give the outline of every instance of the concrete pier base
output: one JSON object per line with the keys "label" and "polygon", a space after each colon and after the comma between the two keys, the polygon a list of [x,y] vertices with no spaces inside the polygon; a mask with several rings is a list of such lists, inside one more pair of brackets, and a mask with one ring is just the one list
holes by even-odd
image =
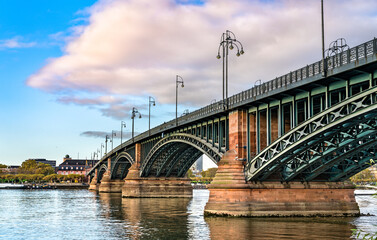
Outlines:
{"label": "concrete pier base", "polygon": [[124,182],[123,180],[112,180],[108,177],[106,175],[106,177],[104,176],[99,186],[99,187],[98,191],[102,193],[121,193]]}
{"label": "concrete pier base", "polygon": [[89,188],[87,189],[94,191],[98,191],[99,189],[99,183],[97,183],[97,179],[95,176],[90,183],[89,186]]}
{"label": "concrete pier base", "polygon": [[210,194],[209,200],[204,211],[205,215],[220,215],[237,216],[260,217],[291,217],[295,216],[300,217],[325,216],[359,216],[360,212],[354,196],[354,186],[343,182],[312,182],[308,183],[294,182],[283,184],[279,182],[266,182],[255,184],[245,182],[243,171],[243,162],[235,160],[237,156],[235,152],[227,152],[219,163],[219,167],[215,177],[211,185],[209,186]]}
{"label": "concrete pier base", "polygon": [[193,193],[193,189],[191,185],[191,180],[186,178],[185,179],[179,178],[139,178],[139,171],[137,167],[133,165],[129,170],[127,177],[125,179],[124,184],[122,190],[122,197],[129,198],[191,198]]}

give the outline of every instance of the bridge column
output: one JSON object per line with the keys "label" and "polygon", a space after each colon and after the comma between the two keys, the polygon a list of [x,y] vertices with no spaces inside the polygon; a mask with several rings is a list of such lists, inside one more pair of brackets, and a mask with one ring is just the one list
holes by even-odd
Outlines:
{"label": "bridge column", "polygon": [[148,177],[144,178],[140,177],[141,155],[141,144],[137,143],[135,146],[135,163],[131,166],[127,175],[125,179],[124,184],[122,188],[122,197],[129,198],[181,198],[192,197],[192,191],[191,180],[187,178],[164,178]]}
{"label": "bridge column", "polygon": [[112,180],[111,177],[111,168],[112,170],[111,163],[111,158],[108,158],[107,161],[108,161],[107,166],[107,170],[104,174],[99,185],[99,192],[116,193],[120,193],[122,192],[123,180]]}
{"label": "bridge column", "polygon": [[248,115],[246,110],[237,110],[229,113],[229,150],[235,150],[237,153],[237,157],[240,159],[246,159],[247,133],[247,117]]}
{"label": "bridge column", "polygon": [[358,206],[354,196],[354,186],[346,183],[338,182],[312,182],[306,183],[296,182],[284,183],[278,182],[246,183],[243,171],[243,166],[242,162],[237,160],[237,153],[233,150],[229,150],[223,157],[219,163],[216,175],[209,187],[210,192],[210,196],[204,211],[205,215],[222,215],[237,216],[264,217],[323,216],[357,216],[360,214]]}
{"label": "bridge column", "polygon": [[97,180],[98,173],[98,169],[95,169],[95,172],[94,176],[91,181],[89,185],[89,190],[91,190],[98,191],[99,189],[99,184],[97,183],[98,179]]}

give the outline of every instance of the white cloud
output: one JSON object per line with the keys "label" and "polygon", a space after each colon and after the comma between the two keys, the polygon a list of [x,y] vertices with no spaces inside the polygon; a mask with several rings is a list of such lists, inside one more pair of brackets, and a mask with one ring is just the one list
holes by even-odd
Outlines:
{"label": "white cloud", "polygon": [[22,41],[22,37],[18,36],[17,36],[10,39],[0,40],[0,50],[3,49],[7,49],[24,48],[29,48],[34,46],[37,44],[34,42],[24,42]]}
{"label": "white cloud", "polygon": [[[175,74],[182,76],[185,82],[185,88],[180,90],[180,100],[192,106],[201,106],[209,103],[213,99],[220,99],[222,95],[222,64],[216,57],[221,34],[227,29],[232,30],[244,46],[245,54],[237,58],[234,51],[229,57],[229,90],[231,94],[250,88],[258,78],[267,81],[321,59],[320,1],[283,0],[279,1],[213,0],[204,1],[203,5],[179,4],[172,0],[151,1],[147,0],[103,0],[87,10],[90,16],[86,25],[77,27],[74,36],[68,40],[63,56],[52,59],[41,69],[28,79],[27,85],[53,92],[68,92],[69,98],[75,98],[75,92],[84,92],[107,95],[124,95],[132,97],[153,95],[161,104],[175,103]],[[326,40],[327,44],[340,37],[346,38],[351,46],[370,40],[375,36],[375,27],[377,23],[377,1],[367,0],[350,0],[346,1],[335,0],[325,2]],[[103,111],[104,115],[114,116],[113,112],[120,108],[115,101],[112,106]]]}

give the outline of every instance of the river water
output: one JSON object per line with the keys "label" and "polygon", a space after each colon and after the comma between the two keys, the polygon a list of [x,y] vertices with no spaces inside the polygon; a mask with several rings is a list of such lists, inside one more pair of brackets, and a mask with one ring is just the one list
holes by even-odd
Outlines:
{"label": "river water", "polygon": [[[376,233],[377,229],[377,199],[369,195],[356,195],[362,213],[368,213],[376,216],[364,216],[356,218],[262,218],[258,219],[244,218],[221,218],[215,217],[203,218],[203,210],[209,194],[208,190],[194,190],[194,197],[190,199],[131,199],[121,198],[119,194],[100,194],[84,190],[0,190],[0,239],[238,239],[351,239],[351,229],[356,228],[365,232]],[[356,190],[360,193],[365,193],[364,191]]]}

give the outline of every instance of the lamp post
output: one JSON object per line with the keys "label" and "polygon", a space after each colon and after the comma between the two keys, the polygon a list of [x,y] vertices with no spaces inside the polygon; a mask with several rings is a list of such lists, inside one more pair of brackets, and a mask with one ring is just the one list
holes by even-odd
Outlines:
{"label": "lamp post", "polygon": [[150,135],[150,123],[151,109],[152,103],[154,107],[155,105],[155,99],[153,97],[149,96],[149,137]]}
{"label": "lamp post", "polygon": [[107,143],[109,139],[109,137],[110,136],[106,135],[105,140],[105,156],[107,153]]}
{"label": "lamp post", "polygon": [[183,89],[184,85],[184,82],[182,77],[178,75],[176,75],[176,126],[178,126],[177,112],[178,96],[178,89],[179,83]]}
{"label": "lamp post", "polygon": [[123,127],[126,128],[126,123],[123,121],[121,121],[121,148],[122,146],[122,139],[123,131]]}
{"label": "lamp post", "polygon": [[139,118],[140,118],[142,117],[138,110],[134,107],[133,106],[132,113],[132,117],[131,115],[132,123],[132,140],[134,143],[134,118],[135,118],[137,113],[139,114]]}
{"label": "lamp post", "polygon": [[[100,151],[97,147],[97,160],[99,160],[99,155]],[[101,157],[102,157],[102,156],[101,155]]]}
{"label": "lamp post", "polygon": [[111,144],[111,148],[113,151],[113,137],[116,136],[116,133],[113,129],[112,131]]}
{"label": "lamp post", "polygon": [[325,46],[324,39],[324,15],[323,0],[321,0],[321,23],[322,39],[322,68],[323,66],[322,72],[322,76],[325,77],[326,77],[325,60],[325,48],[324,44]]}
{"label": "lamp post", "polygon": [[[229,49],[232,50],[235,46],[237,49],[236,57],[241,55],[245,53],[244,52],[242,44],[237,39],[236,41],[236,37],[234,33],[228,30],[226,30],[226,32],[222,34],[219,46],[218,51],[217,59],[223,58],[223,103],[227,110],[228,108],[228,57]],[[220,50],[222,47],[222,57],[220,54]],[[226,103],[225,101],[226,98]]]}
{"label": "lamp post", "polygon": [[100,147],[101,151],[101,159],[103,157],[102,150],[104,148],[104,144],[102,142],[101,144],[101,149]]}

